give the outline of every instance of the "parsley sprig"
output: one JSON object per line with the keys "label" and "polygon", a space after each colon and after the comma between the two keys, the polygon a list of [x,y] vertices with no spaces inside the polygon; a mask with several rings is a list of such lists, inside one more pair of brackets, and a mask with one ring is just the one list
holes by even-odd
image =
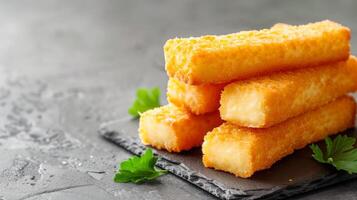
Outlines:
{"label": "parsley sprig", "polygon": [[147,149],[140,157],[134,156],[125,161],[124,161],[120,164],[120,168],[116,174],[114,178],[114,181],[120,183],[126,183],[130,182],[137,183],[141,183],[147,181],[152,180],[158,177],[167,173],[167,171],[165,170],[161,170],[155,167],[155,163],[157,162],[158,158],[154,156],[152,151],[151,149]]}
{"label": "parsley sprig", "polygon": [[322,151],[317,144],[309,145],[313,152],[313,158],[319,162],[332,165],[338,170],[342,170],[346,171],[351,174],[352,173],[357,173],[357,149],[353,146],[357,140],[353,137],[349,137],[345,135],[339,135],[333,140],[329,137],[325,138],[326,148],[326,152]]}
{"label": "parsley sprig", "polygon": [[136,118],[140,117],[140,114],[146,111],[160,106],[160,89],[157,87],[155,87],[151,89],[145,88],[141,88],[137,89],[136,94],[136,98],[131,107],[129,108],[128,113],[131,115],[135,118]]}

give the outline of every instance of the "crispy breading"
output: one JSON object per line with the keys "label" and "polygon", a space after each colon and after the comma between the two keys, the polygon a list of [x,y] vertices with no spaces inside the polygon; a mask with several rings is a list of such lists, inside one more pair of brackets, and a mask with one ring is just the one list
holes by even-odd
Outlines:
{"label": "crispy breading", "polygon": [[226,84],[219,84],[215,85],[211,84],[195,85],[190,85],[172,78],[170,78],[168,82],[167,91],[167,98],[169,102],[174,104],[177,106],[182,107],[197,115],[213,112],[217,111],[219,107],[220,95],[225,85]]}
{"label": "crispy breading", "polygon": [[271,28],[272,29],[282,29],[287,28],[293,26],[288,24],[282,23],[278,23],[274,24]]}
{"label": "crispy breading", "polygon": [[199,37],[181,38],[170,39],[165,43],[164,50],[167,74],[189,84],[216,83],[226,83],[235,80],[240,80],[277,71],[308,67],[344,60],[348,58],[350,50],[350,30],[346,27],[334,22],[326,20],[325,21],[298,26],[283,25],[279,24],[270,29],[265,29],[258,31],[242,31],[242,32],[218,36],[211,35]]}
{"label": "crispy breading", "polygon": [[213,113],[202,115],[194,115],[183,109],[170,104],[147,111],[142,114],[140,118],[139,131],[140,138],[143,144],[152,146],[158,149],[164,149],[170,152],[178,152],[200,146],[202,144],[204,135],[209,131],[218,126],[222,123],[218,111]]}
{"label": "crispy breading", "polygon": [[232,123],[240,126],[260,128],[271,126],[327,103],[347,93],[352,92],[357,90],[357,59],[352,56],[348,59],[349,60],[312,68],[301,69],[287,72],[282,72],[237,82],[227,85],[221,95],[221,105],[220,110],[221,118]]}
{"label": "crispy breading", "polygon": [[321,140],[327,136],[332,135],[345,130],[354,126],[356,111],[356,105],[352,97],[344,96],[332,102],[319,108],[290,119],[284,122],[269,128],[245,128],[234,125],[227,122],[209,132],[204,138],[204,142],[202,146],[203,156],[203,162],[205,166],[232,173],[237,176],[246,178],[251,176],[257,171],[269,168],[276,162],[285,156],[291,154],[294,150],[302,148],[311,143]]}

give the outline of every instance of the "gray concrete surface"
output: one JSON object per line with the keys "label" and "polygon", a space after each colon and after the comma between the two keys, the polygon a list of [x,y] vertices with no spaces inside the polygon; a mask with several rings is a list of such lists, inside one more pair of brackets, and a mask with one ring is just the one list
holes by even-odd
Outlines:
{"label": "gray concrete surface", "polygon": [[[171,175],[167,175],[152,183],[139,185],[113,183],[112,178],[118,162],[126,158],[130,155],[121,149],[105,141],[97,135],[96,131],[100,123],[115,119],[128,120],[127,109],[133,99],[135,88],[142,86],[159,86],[164,90],[167,79],[165,74],[162,47],[166,39],[178,36],[196,36],[204,34],[218,34],[258,28],[268,27],[277,22],[298,24],[325,19],[335,20],[349,26],[353,30],[357,30],[357,1],[351,0],[336,1],[308,0],[299,1],[271,0],[264,1],[202,0],[191,1],[183,0],[119,0],[73,0],[69,1],[53,0],[0,1],[0,173],[0,200],[25,199],[30,200],[55,199],[103,199],[214,199],[214,197]],[[293,199],[357,199],[357,181],[349,182],[299,196]],[[353,36],[352,43],[352,51],[356,53],[357,43]]]}

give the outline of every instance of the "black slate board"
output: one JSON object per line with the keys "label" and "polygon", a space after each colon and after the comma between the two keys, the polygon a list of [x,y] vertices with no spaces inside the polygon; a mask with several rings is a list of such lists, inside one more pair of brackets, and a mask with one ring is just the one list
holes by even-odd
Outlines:
{"label": "black slate board", "polygon": [[[281,199],[341,182],[355,178],[357,175],[350,175],[344,172],[335,170],[329,166],[320,164],[313,160],[311,156],[311,150],[306,147],[283,159],[275,164],[268,170],[258,172],[248,179],[239,178],[227,173],[210,169],[204,167],[201,161],[201,150],[198,148],[178,154],[174,154],[158,150],[154,151],[162,158],[158,161],[157,166],[167,170],[185,180],[221,199],[242,199],[246,200],[259,199]],[[127,150],[133,154],[140,155],[147,147],[140,142],[137,131],[138,125],[138,120],[126,120],[124,119],[105,123],[100,127],[99,132],[103,137]],[[341,134],[357,136],[357,129],[351,129]]]}

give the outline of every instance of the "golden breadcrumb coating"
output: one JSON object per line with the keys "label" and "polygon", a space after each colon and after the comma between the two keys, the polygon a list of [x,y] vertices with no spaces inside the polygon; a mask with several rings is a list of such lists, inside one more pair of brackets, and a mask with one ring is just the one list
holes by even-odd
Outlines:
{"label": "golden breadcrumb coating", "polygon": [[177,106],[182,107],[193,113],[197,115],[213,112],[217,111],[219,107],[220,95],[225,85],[226,84],[219,84],[215,85],[211,84],[195,85],[190,85],[172,78],[170,78],[168,82],[167,91],[167,98],[169,102]]}
{"label": "golden breadcrumb coating", "polygon": [[227,122],[209,132],[204,138],[204,142],[202,146],[203,156],[203,162],[205,166],[229,172],[241,177],[246,178],[251,176],[257,171],[269,168],[276,162],[285,156],[291,154],[294,150],[302,148],[311,143],[321,140],[327,136],[343,131],[354,126],[356,111],[356,105],[352,97],[344,96],[332,102],[317,109],[308,112],[271,127],[258,129],[254,128],[245,128],[234,125]]}
{"label": "golden breadcrumb coating", "polygon": [[327,103],[347,93],[352,92],[357,90],[357,59],[351,56],[348,60],[322,66],[277,73],[271,75],[235,82],[226,86],[221,96],[221,105],[220,110],[221,118],[239,126],[261,128],[271,126]]}
{"label": "golden breadcrumb coating", "polygon": [[293,26],[288,24],[282,23],[278,23],[274,24],[271,28],[272,29],[282,29],[287,28]]}
{"label": "golden breadcrumb coating", "polygon": [[166,68],[168,75],[190,84],[216,83],[226,83],[235,80],[239,80],[259,75],[263,75],[272,72],[313,66],[347,59],[350,51],[350,30],[346,27],[334,22],[326,20],[325,21],[298,26],[294,26],[279,24],[270,29],[265,29],[258,31],[245,31],[221,36],[209,35],[200,37],[180,38],[171,39],[166,42],[164,49]]}
{"label": "golden breadcrumb coating", "polygon": [[139,131],[140,138],[143,144],[152,146],[158,149],[164,149],[170,152],[178,152],[200,146],[202,144],[204,135],[215,127],[219,126],[222,122],[218,112],[202,115],[194,115],[183,109],[170,104],[147,111],[142,114],[140,118]]}

